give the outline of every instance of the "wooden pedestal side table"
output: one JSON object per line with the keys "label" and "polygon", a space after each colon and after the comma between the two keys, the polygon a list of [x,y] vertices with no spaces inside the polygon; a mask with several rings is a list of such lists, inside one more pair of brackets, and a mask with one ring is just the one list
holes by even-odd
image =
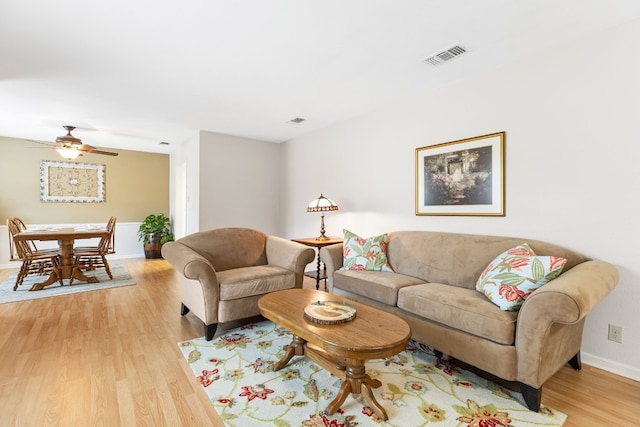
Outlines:
{"label": "wooden pedestal side table", "polygon": [[[294,356],[305,356],[341,379],[342,383],[334,399],[324,411],[328,416],[339,410],[348,396],[352,394],[361,395],[366,403],[381,419],[388,420],[388,414],[375,397],[372,390],[383,385],[380,381],[372,378],[366,373],[365,364],[366,360],[390,357],[404,350],[411,336],[410,327],[405,321],[397,316],[379,309],[345,299],[325,292],[306,289],[290,289],[273,292],[262,296],[258,303],[262,316],[289,330],[293,335],[292,342],[284,347],[285,354],[274,366],[274,372],[285,367]],[[307,320],[304,307],[320,301],[333,301],[339,304],[347,304],[356,309],[355,319],[346,322],[326,325]]]}
{"label": "wooden pedestal side table", "polygon": [[306,276],[316,279],[316,291],[319,287],[320,280],[325,279],[325,290],[326,288],[326,276],[321,276],[321,263],[320,256],[319,252],[320,248],[334,244],[338,243],[342,243],[343,239],[335,237],[330,237],[326,240],[319,240],[316,238],[306,238],[292,239],[292,241],[303,244],[307,246],[313,247],[317,249],[317,267],[315,272],[313,271],[305,272]]}

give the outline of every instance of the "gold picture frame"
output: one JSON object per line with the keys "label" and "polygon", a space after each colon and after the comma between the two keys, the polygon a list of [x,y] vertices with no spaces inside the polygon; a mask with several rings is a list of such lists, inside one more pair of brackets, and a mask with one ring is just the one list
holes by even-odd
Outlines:
{"label": "gold picture frame", "polygon": [[78,163],[42,160],[40,164],[40,201],[45,202],[101,203],[105,201],[105,166],[101,164]]}
{"label": "gold picture frame", "polygon": [[486,135],[417,148],[415,153],[416,173],[415,215],[505,216],[505,210],[505,158],[504,153],[505,131]]}

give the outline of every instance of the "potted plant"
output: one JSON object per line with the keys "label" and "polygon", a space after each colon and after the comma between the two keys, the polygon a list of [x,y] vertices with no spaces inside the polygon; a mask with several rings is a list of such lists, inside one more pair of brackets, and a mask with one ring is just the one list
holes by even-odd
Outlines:
{"label": "potted plant", "polygon": [[171,226],[170,219],[163,214],[149,214],[141,224],[138,231],[138,239],[144,243],[145,258],[149,259],[158,258],[162,258],[161,252],[161,248],[163,244],[174,240],[174,236],[171,230]]}

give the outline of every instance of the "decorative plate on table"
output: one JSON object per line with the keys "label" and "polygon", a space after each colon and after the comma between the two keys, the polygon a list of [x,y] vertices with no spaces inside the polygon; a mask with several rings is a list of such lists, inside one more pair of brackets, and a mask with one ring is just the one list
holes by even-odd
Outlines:
{"label": "decorative plate on table", "polygon": [[344,302],[332,301],[316,301],[306,306],[304,310],[304,316],[306,319],[315,323],[324,324],[334,324],[347,322],[353,320],[356,315],[356,308]]}

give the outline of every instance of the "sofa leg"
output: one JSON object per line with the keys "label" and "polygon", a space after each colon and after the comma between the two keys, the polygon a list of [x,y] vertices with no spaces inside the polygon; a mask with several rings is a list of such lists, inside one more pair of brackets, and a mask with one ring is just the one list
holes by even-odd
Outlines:
{"label": "sofa leg", "polygon": [[572,359],[568,362],[570,366],[574,369],[578,371],[581,370],[581,359],[580,352],[579,352],[574,355]]}
{"label": "sofa leg", "polygon": [[183,316],[187,314],[190,310],[188,307],[183,304],[185,303],[181,303],[181,315]]}
{"label": "sofa leg", "polygon": [[541,388],[537,389],[525,384],[520,383],[520,390],[528,407],[531,411],[538,412],[540,408],[541,398]]}
{"label": "sofa leg", "polygon": [[211,341],[215,334],[217,327],[217,323],[213,324],[205,325],[205,337],[207,341]]}

